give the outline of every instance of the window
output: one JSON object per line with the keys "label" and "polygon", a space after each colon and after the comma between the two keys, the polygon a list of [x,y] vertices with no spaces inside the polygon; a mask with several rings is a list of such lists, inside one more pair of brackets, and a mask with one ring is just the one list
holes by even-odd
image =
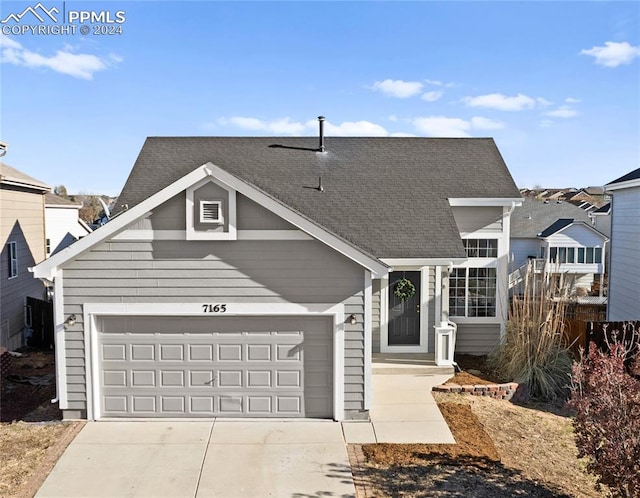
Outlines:
{"label": "window", "polygon": [[8,268],[9,278],[15,278],[18,274],[17,246],[17,242],[8,242],[7,247],[8,245]]}
{"label": "window", "polygon": [[200,223],[216,223],[220,224],[223,223],[222,208],[222,201],[200,201]]}
{"label": "window", "polygon": [[555,247],[550,247],[549,253],[551,262],[556,262],[560,264],[569,263],[585,264],[602,263],[602,248],[586,247],[573,248]]}
{"label": "window", "polygon": [[497,257],[497,239],[463,239],[463,243],[465,248],[467,257],[472,258],[493,258]]}
{"label": "window", "polygon": [[496,285],[497,281],[495,268],[454,268],[449,278],[449,312],[451,317],[496,317]]}

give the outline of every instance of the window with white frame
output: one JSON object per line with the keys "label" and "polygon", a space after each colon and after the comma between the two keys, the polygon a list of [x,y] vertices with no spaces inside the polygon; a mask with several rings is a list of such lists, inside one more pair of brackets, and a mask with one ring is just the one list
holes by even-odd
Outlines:
{"label": "window with white frame", "polygon": [[571,247],[550,247],[549,252],[549,258],[551,262],[562,264],[598,264],[602,263],[602,248],[598,247],[579,247],[575,248]]}
{"label": "window with white frame", "polygon": [[209,201],[201,200],[199,205],[200,219],[200,223],[214,223],[219,224],[223,223],[222,201]]}
{"label": "window with white frame", "polygon": [[449,313],[451,317],[495,317],[497,302],[497,279],[496,268],[454,268],[449,278]]}
{"label": "window with white frame", "polygon": [[18,274],[17,244],[15,241],[7,243],[8,249],[8,272],[9,278],[15,278]]}
{"label": "window with white frame", "polygon": [[467,257],[472,258],[496,258],[498,254],[498,243],[497,239],[463,239],[463,242]]}

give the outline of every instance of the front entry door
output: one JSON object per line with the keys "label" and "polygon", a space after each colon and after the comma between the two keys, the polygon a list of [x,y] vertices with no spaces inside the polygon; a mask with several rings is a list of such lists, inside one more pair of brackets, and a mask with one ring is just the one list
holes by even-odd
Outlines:
{"label": "front entry door", "polygon": [[[421,301],[420,292],[420,286],[421,271],[398,271],[390,273],[389,286],[389,304],[388,345],[420,345],[420,305]],[[398,285],[404,278],[412,283],[415,289],[414,295],[404,301],[396,295],[396,290]]]}

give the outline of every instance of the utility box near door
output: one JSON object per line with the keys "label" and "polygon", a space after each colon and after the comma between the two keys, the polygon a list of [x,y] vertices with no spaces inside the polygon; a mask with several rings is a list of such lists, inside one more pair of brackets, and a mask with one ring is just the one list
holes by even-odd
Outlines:
{"label": "utility box near door", "polygon": [[435,362],[437,366],[454,365],[454,356],[456,336],[457,327],[455,323],[451,322],[441,322],[440,326],[434,326],[435,330]]}

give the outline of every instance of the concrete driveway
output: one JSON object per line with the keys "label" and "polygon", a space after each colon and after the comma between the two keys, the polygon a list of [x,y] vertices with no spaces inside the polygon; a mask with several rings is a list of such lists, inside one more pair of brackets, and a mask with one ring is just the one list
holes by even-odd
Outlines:
{"label": "concrete driveway", "polygon": [[64,453],[36,496],[40,498],[51,497],[259,497],[353,497],[355,492],[341,424],[329,421],[216,421],[203,422],[125,421],[88,423]]}

